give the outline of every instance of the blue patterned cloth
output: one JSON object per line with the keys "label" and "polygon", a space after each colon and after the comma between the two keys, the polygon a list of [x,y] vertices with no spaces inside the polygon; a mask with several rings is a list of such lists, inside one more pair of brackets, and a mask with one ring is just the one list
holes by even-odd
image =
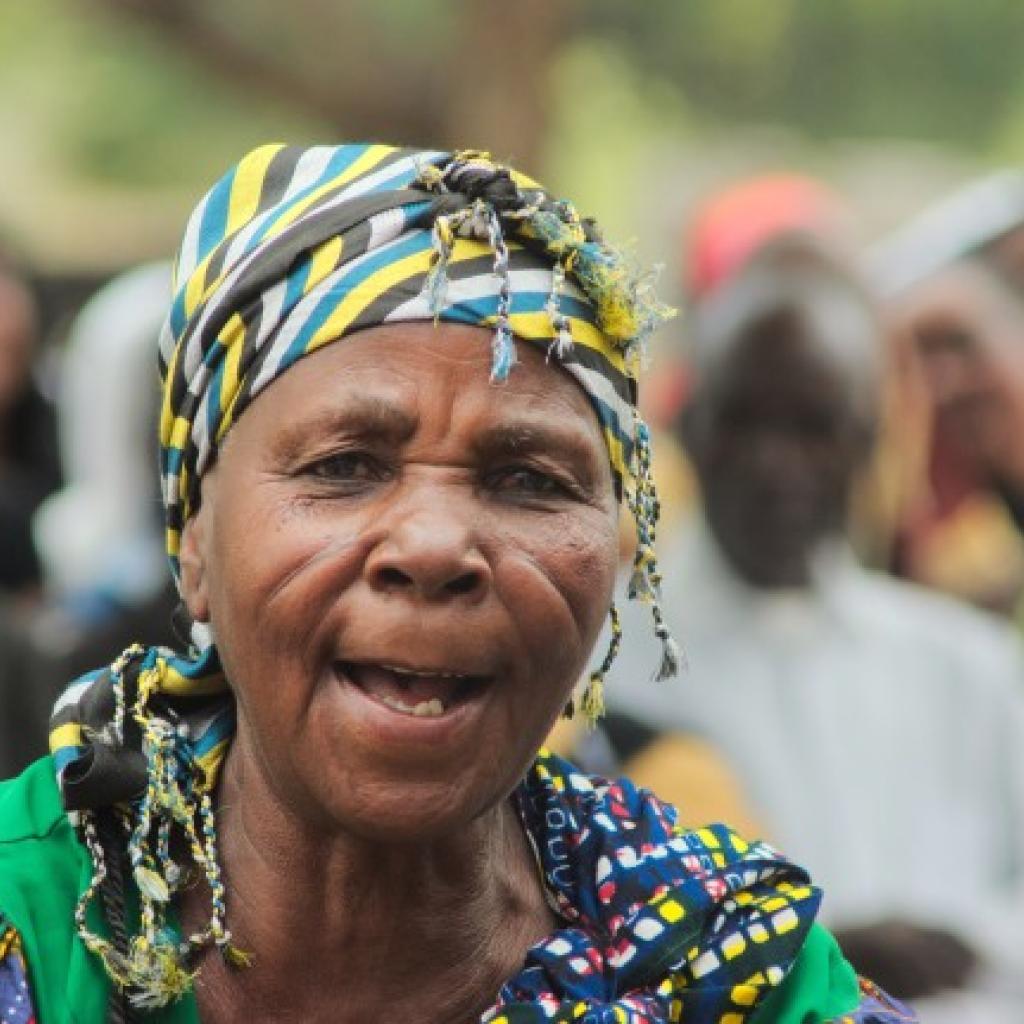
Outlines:
{"label": "blue patterned cloth", "polygon": [[0,915],[0,1024],[35,1024],[36,1019],[28,983],[26,967],[17,933],[5,923],[4,919]]}
{"label": "blue patterned cloth", "polygon": [[[501,987],[495,1005],[484,1014],[481,1024],[720,1024],[774,1024],[776,1013],[756,1014],[771,995],[783,996],[786,1020],[812,1019],[830,1024],[914,1024],[915,1015],[868,982],[858,982],[840,956],[839,987],[849,994],[849,1005],[824,1017],[819,1006],[809,1004],[807,1017],[779,990],[806,949],[810,935],[835,945],[813,922],[822,896],[803,872],[764,843],[749,844],[720,824],[689,831],[677,826],[675,809],[625,780],[613,782],[582,774],[569,763],[543,750],[513,798],[542,873],[545,892],[562,925],[528,951],[522,969]],[[34,1024],[35,1019],[17,934],[0,920],[0,1024]]]}
{"label": "blue patterned cloth", "polygon": [[[515,797],[519,811],[538,858],[552,905],[566,925],[529,950],[524,968],[501,988],[497,1003],[483,1019],[491,1024],[538,1024],[551,1021],[584,1024],[652,1024],[681,1020],[691,1024],[742,1024],[784,980],[806,941],[822,898],[805,873],[764,843],[749,844],[721,824],[688,831],[677,826],[675,810],[625,780],[612,782],[584,775],[569,763],[543,750]],[[873,986],[849,1021],[858,1024],[894,1024],[915,1019],[903,1006],[884,1004]]]}

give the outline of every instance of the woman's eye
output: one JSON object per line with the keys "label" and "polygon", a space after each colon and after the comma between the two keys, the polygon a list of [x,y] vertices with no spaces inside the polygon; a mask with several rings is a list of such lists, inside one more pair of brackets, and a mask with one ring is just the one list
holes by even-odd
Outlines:
{"label": "woman's eye", "polygon": [[342,483],[355,483],[379,481],[387,477],[386,468],[376,459],[364,453],[356,452],[346,452],[331,455],[321,459],[311,465],[306,472],[319,481]]}
{"label": "woman's eye", "polygon": [[529,496],[552,497],[564,497],[570,495],[570,488],[556,477],[546,472],[531,467],[512,467],[494,474],[491,485],[500,492]]}

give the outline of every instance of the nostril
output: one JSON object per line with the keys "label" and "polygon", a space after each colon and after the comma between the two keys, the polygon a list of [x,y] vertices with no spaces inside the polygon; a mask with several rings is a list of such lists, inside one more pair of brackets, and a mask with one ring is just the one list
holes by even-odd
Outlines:
{"label": "nostril", "polygon": [[476,572],[468,572],[448,581],[445,585],[445,589],[453,595],[461,595],[470,593],[476,589],[480,584],[481,578],[480,574]]}
{"label": "nostril", "polygon": [[407,586],[412,583],[412,579],[405,573],[397,568],[389,566],[384,566],[379,569],[376,575],[378,584],[387,587],[402,587]]}

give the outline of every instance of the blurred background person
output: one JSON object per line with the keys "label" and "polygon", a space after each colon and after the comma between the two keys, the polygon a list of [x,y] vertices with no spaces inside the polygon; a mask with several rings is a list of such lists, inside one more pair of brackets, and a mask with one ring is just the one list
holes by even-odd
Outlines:
{"label": "blurred background person", "polygon": [[60,481],[53,409],[40,393],[34,374],[39,345],[39,322],[34,295],[11,263],[0,254],[0,596],[27,597],[36,593],[41,583],[40,567],[30,532],[31,517],[43,498],[57,487]]}
{"label": "blurred background person", "polygon": [[28,638],[29,626],[42,598],[42,571],[31,531],[32,516],[43,498],[60,484],[54,411],[35,382],[40,339],[38,308],[32,290],[10,259],[0,254],[0,772],[4,777],[22,767],[38,754],[40,741],[45,737],[45,719],[53,694],[36,689],[35,682],[44,671],[43,661]]}
{"label": "blurred background person", "polygon": [[113,279],[89,300],[71,325],[63,351],[57,402],[61,459],[67,484],[41,504],[33,524],[51,608],[42,628],[53,632],[47,641],[60,649],[73,676],[95,660],[96,647],[126,646],[141,627],[156,633],[161,643],[170,643],[171,580],[163,550],[155,429],[159,411],[158,390],[152,372],[152,353],[164,318],[170,287],[170,266],[164,262],[136,267]]}
{"label": "blurred background person", "polygon": [[1024,576],[1024,299],[997,270],[978,258],[958,260],[908,290],[890,305],[890,320],[917,379],[906,381],[907,390],[917,387],[925,397],[923,425],[927,442],[918,497],[908,508],[896,538],[892,566],[900,574],[1012,617],[1019,616]]}
{"label": "blurred background person", "polygon": [[853,960],[873,967],[889,988],[919,1001],[923,1021],[1019,1020],[1005,986],[1020,983],[1024,911],[1024,664],[1015,636],[1000,623],[955,602],[859,567],[849,549],[847,526],[855,479],[869,460],[878,425],[886,355],[880,318],[868,292],[837,259],[803,237],[768,244],[700,306],[692,329],[693,388],[680,429],[701,485],[701,509],[671,537],[663,530],[663,560],[671,575],[663,606],[688,658],[689,674],[654,688],[646,685],[657,664],[652,651],[627,643],[610,689],[610,704],[654,729],[696,732],[719,747],[769,836],[784,848],[802,849],[809,866],[833,883],[825,910]]}
{"label": "blurred background person", "polygon": [[1017,257],[1024,234],[1024,173],[1006,169],[972,182],[923,211],[868,251],[868,266],[877,287],[886,300],[886,314],[898,365],[900,441],[916,479],[894,530],[890,564],[896,573],[1019,620],[1024,578],[1024,372],[1024,264]]}
{"label": "blurred background person", "polygon": [[170,266],[161,262],[133,269],[114,279],[89,301],[71,325],[62,350],[56,412],[64,486],[43,500],[22,532],[37,558],[36,585],[43,584],[33,614],[1,617],[0,636],[0,774],[15,775],[45,747],[46,724],[52,704],[66,682],[94,666],[96,660],[127,647],[143,630],[169,646],[176,642],[170,621],[177,602],[163,549],[156,454],[157,385],[152,370],[152,355],[170,291]]}
{"label": "blurred background person", "polygon": [[[682,233],[683,289],[690,307],[698,307],[769,243],[778,238],[810,239],[830,250],[852,249],[849,207],[837,193],[805,174],[775,173],[739,180],[701,199]],[[550,740],[553,746],[593,771],[609,775],[623,772],[680,807],[684,820],[695,825],[714,818],[738,822],[744,834],[763,834],[764,825],[728,758],[694,726],[677,717],[672,729],[634,717],[627,701],[618,702],[593,732],[585,732],[578,721],[560,721]],[[692,513],[699,496],[690,459],[678,435],[676,418],[691,396],[694,380],[692,363],[662,349],[652,369],[646,409],[657,434],[655,464],[663,522],[670,526]],[[622,558],[627,573],[633,554],[633,538],[629,523],[623,523]]]}

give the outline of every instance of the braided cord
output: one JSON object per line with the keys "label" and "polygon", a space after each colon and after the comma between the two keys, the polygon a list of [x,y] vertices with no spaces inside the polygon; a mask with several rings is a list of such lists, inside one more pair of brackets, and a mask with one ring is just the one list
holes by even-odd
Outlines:
{"label": "braided cord", "polygon": [[[130,809],[132,825],[127,841],[127,858],[139,895],[140,926],[136,935],[111,943],[89,930],[86,911],[111,876],[110,859],[97,835],[95,811],[78,812],[75,821],[94,865],[92,877],[76,908],[76,926],[84,944],[100,958],[117,991],[126,993],[133,1008],[151,1009],[172,1003],[192,987],[194,955],[207,946],[215,946],[231,966],[248,966],[249,957],[234,946],[226,921],[226,894],[218,862],[213,804],[203,771],[192,756],[186,730],[155,711],[151,699],[162,691],[167,664],[162,656],[147,657],[141,648],[129,648],[114,665],[115,721],[123,722],[129,712],[141,731],[143,748],[147,761],[147,786],[142,796]],[[171,856],[175,829],[184,838],[190,859],[202,872],[210,892],[211,908],[207,927],[181,942],[166,922],[170,901],[186,882],[186,874]],[[124,674],[132,663],[139,661],[136,698],[128,711]],[[117,937],[124,930],[123,917],[119,925],[116,909],[105,907],[105,915]]]}
{"label": "braided cord", "polygon": [[493,358],[490,378],[492,382],[505,382],[515,361],[515,350],[512,330],[510,325],[511,293],[510,262],[499,215],[491,206],[486,208],[489,243],[495,252],[493,268],[499,287],[495,334],[492,345]]}
{"label": "braided cord", "polygon": [[622,638],[622,630],[620,616],[616,605],[613,601],[609,609],[610,629],[611,634],[605,656],[599,668],[591,673],[580,701],[580,709],[585,717],[589,726],[593,729],[605,712],[604,689],[605,678],[620,650]]}

